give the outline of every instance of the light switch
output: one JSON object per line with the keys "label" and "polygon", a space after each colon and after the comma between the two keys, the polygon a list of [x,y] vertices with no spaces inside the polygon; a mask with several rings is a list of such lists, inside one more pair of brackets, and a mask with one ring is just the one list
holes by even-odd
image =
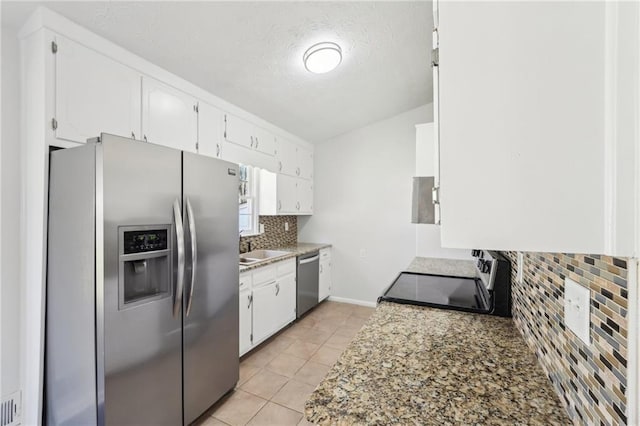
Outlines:
{"label": "light switch", "polygon": [[289,229],[289,224],[290,223],[286,222],[285,221],[284,226],[285,231],[288,231]]}
{"label": "light switch", "polygon": [[261,234],[265,232],[265,227],[263,223],[260,223],[259,226],[259,231]]}
{"label": "light switch", "polygon": [[565,325],[572,331],[586,344],[590,345],[590,292],[589,288],[583,286],[568,278],[565,278],[564,309],[564,315]]}

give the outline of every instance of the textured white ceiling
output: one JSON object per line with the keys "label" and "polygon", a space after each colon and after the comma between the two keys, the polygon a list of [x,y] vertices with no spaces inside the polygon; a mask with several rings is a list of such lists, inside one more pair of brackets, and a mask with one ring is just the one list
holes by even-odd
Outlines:
{"label": "textured white ceiling", "polygon": [[[100,35],[213,93],[309,141],[320,141],[430,102],[432,98],[431,71],[429,67],[432,22],[430,1],[360,2],[117,2],[44,2],[46,6]],[[335,71],[322,75],[315,75],[305,71],[302,61],[304,50],[318,41],[334,41],[343,48],[343,62]],[[14,3],[2,1],[2,24],[18,26],[40,3]]]}

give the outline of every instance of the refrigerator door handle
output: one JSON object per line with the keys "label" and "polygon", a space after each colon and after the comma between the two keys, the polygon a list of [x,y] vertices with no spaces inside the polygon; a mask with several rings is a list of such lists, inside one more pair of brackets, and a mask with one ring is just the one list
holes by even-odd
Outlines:
{"label": "refrigerator door handle", "polygon": [[197,260],[197,246],[196,229],[194,216],[189,197],[186,201],[187,212],[187,216],[189,228],[191,247],[191,258],[192,262],[191,269],[191,280],[189,294],[189,298],[187,303],[186,314],[188,316],[191,308],[194,288],[196,276]]}
{"label": "refrigerator door handle", "polygon": [[182,299],[184,284],[185,262],[184,233],[179,200],[177,198],[173,204],[174,218],[175,222],[177,246],[178,267],[177,276],[176,294],[174,300],[173,313],[174,317],[179,313],[182,303]]}

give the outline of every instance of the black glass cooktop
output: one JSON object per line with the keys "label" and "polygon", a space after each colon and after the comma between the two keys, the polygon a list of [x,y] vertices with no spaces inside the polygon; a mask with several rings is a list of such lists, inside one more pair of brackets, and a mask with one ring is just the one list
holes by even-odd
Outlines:
{"label": "black glass cooktop", "polygon": [[458,310],[487,313],[489,311],[488,294],[479,280],[475,278],[447,276],[402,272],[379,299],[381,301],[419,305]]}

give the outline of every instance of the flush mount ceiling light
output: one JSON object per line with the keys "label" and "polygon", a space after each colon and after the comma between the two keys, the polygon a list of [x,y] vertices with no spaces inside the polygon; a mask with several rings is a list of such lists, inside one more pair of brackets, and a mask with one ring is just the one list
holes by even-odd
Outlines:
{"label": "flush mount ceiling light", "polygon": [[303,57],[305,68],[312,73],[321,74],[326,73],[336,68],[341,63],[342,57],[342,52],[340,47],[338,44],[331,42],[323,42],[311,46],[305,53]]}

